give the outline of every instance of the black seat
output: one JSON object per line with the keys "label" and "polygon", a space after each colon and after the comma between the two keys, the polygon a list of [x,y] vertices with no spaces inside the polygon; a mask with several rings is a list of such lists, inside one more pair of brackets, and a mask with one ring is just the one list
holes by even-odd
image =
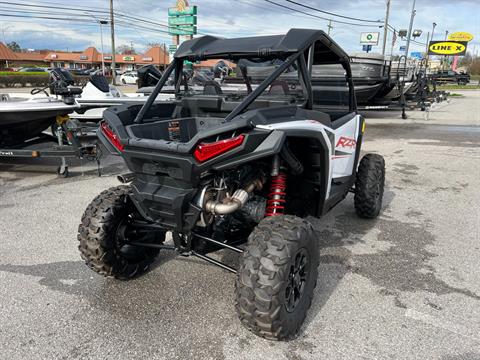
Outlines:
{"label": "black seat", "polygon": [[96,88],[105,93],[111,92],[110,91],[110,89],[108,81],[105,76],[104,76],[100,74],[94,74],[90,75],[90,81]]}
{"label": "black seat", "polygon": [[272,81],[268,94],[271,95],[288,95],[289,93],[289,88],[287,82],[278,80],[273,82]]}
{"label": "black seat", "polygon": [[206,82],[205,83],[203,93],[205,95],[219,95],[223,94],[223,92],[221,86],[215,81],[211,80]]}

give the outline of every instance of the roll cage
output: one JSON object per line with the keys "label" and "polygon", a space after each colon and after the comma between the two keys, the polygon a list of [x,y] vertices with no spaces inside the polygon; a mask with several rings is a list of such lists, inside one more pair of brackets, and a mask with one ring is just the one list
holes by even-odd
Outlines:
{"label": "roll cage", "polygon": [[346,81],[349,89],[349,112],[356,112],[356,103],[349,57],[327,34],[320,30],[292,29],[285,35],[265,36],[257,37],[226,39],[210,36],[206,36],[184,42],[176,52],[173,60],[163,74],[148,99],[135,118],[134,123],[143,123],[144,116],[148,112],[172,73],[174,73],[175,93],[176,98],[181,97],[180,92],[183,76],[183,66],[185,61],[191,62],[214,59],[220,60],[227,58],[237,62],[241,59],[251,59],[265,61],[279,59],[284,61],[253,90],[250,85],[248,77],[243,70],[242,75],[248,90],[248,94],[239,105],[234,108],[225,118],[227,122],[231,121],[237,116],[243,113],[284,71],[293,66],[298,70],[299,79],[305,90],[306,99],[302,106],[308,110],[313,110],[313,94],[311,81],[312,65],[339,64],[344,68]]}

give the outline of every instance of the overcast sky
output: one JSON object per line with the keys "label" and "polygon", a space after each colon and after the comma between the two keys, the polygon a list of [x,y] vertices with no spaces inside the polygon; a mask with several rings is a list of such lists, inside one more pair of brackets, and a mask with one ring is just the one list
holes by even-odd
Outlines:
{"label": "overcast sky", "polygon": [[[42,9],[30,7],[13,7],[0,0],[0,32],[3,28],[6,42],[16,41],[24,48],[40,49],[45,48],[61,50],[82,50],[89,46],[96,46],[100,51],[100,27],[94,23],[87,22],[57,21],[45,19],[33,19],[31,11],[41,11],[40,16],[51,17],[63,17],[70,20],[94,21],[92,15],[102,18],[106,16],[101,10],[108,10],[108,0],[84,0],[76,2],[64,0],[11,0],[10,3],[46,5]],[[326,31],[328,21],[283,9],[263,0],[198,0],[190,3],[198,6],[198,28],[200,32],[228,37],[275,34],[284,33],[292,27],[322,29]],[[445,31],[468,31],[477,38],[469,44],[469,50],[480,49],[480,0],[462,0],[458,1],[434,0],[417,0],[414,29],[421,29],[425,33],[417,40],[426,42],[427,31],[431,31],[432,23],[436,21],[435,40],[442,40],[445,36]],[[385,0],[296,0],[306,5],[347,16],[372,20],[385,19]],[[128,15],[163,23],[167,23],[167,8],[174,6],[175,0],[114,0],[115,10]],[[157,30],[157,32],[128,28],[129,25],[119,23],[116,29],[116,45],[128,44],[132,43],[137,50],[144,51],[148,43],[157,42],[170,44],[171,40],[167,33],[161,32],[165,27],[141,24]],[[360,27],[334,23],[331,33],[334,39],[349,52],[361,51],[359,40],[361,31],[384,31],[376,26]],[[411,10],[413,1],[392,0],[390,23],[397,29],[408,28]],[[54,9],[58,6],[90,9],[90,14],[65,15],[66,10]],[[105,51],[110,51],[109,28],[104,26]],[[283,0],[273,0],[286,6],[300,8]],[[424,46],[412,44],[412,51],[424,50]],[[398,52],[399,46],[406,44],[398,40],[393,51]],[[331,17],[306,9],[302,10],[323,17]],[[20,18],[7,17],[6,15],[18,14],[28,17]],[[13,8],[18,10],[23,9],[24,13],[12,12]],[[381,43],[372,51],[381,51]],[[391,41],[389,37],[387,50],[390,51]]]}

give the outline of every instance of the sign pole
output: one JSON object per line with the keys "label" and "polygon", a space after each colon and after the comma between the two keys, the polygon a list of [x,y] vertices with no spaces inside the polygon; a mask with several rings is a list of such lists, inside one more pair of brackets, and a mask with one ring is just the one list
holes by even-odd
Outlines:
{"label": "sign pole", "polygon": [[384,29],[384,33],[383,42],[382,55],[385,55],[386,50],[386,46],[388,33],[388,25],[390,8],[391,0],[387,0],[386,17],[385,16]]}

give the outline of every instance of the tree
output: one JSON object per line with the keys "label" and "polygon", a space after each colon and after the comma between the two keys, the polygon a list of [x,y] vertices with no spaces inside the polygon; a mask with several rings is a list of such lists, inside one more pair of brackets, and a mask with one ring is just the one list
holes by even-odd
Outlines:
{"label": "tree", "polygon": [[14,41],[13,41],[9,43],[7,43],[7,47],[13,51],[14,52],[21,52],[21,48],[19,44]]}
{"label": "tree", "polygon": [[136,53],[135,49],[132,46],[124,44],[125,45],[121,45],[116,48],[116,53],[124,55],[135,55]]}

